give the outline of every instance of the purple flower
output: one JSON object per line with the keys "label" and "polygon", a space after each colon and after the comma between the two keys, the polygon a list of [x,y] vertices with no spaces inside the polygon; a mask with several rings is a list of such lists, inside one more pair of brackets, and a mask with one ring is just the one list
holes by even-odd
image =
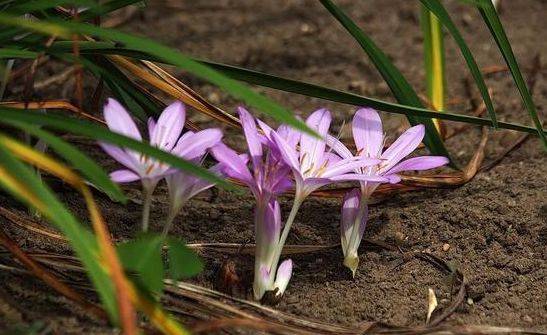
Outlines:
{"label": "purple flower", "polygon": [[[240,106],[238,110],[248,148],[249,154],[240,155],[225,145],[221,143],[213,147],[211,151],[213,155],[221,164],[221,171],[226,175],[242,182],[247,185],[257,200],[264,206],[269,202],[271,198],[282,193],[290,188],[293,185],[288,177],[289,169],[287,165],[275,155],[264,136],[258,133],[255,120],[249,112]],[[247,166],[250,159],[252,168],[250,171]]]}
{"label": "purple flower", "polygon": [[[341,223],[342,235],[342,246],[345,259],[344,264],[351,269],[354,276],[358,265],[358,257],[357,252],[362,236],[366,222],[368,200],[379,185],[384,182],[398,183],[401,179],[398,173],[411,170],[427,170],[445,165],[449,162],[446,157],[438,156],[421,156],[402,160],[415,150],[421,142],[425,134],[425,129],[423,125],[418,125],[408,129],[387,149],[383,152],[384,139],[381,118],[375,110],[368,108],[361,108],[355,114],[352,125],[353,135],[357,151],[357,156],[380,159],[381,164],[357,168],[354,172],[369,177],[384,178],[384,181],[369,180],[361,180],[361,190],[351,190],[345,197]],[[336,138],[329,136],[327,140],[329,146],[345,160],[354,157],[350,150]]]}
{"label": "purple flower", "polygon": [[[110,173],[113,182],[123,183],[142,180],[144,197],[143,204],[143,230],[147,231],[151,196],[157,184],[162,178],[172,175],[170,185],[170,194],[178,196],[170,199],[180,209],[184,199],[190,198],[187,193],[194,189],[189,183],[203,183],[196,178],[183,179],[183,184],[177,186],[174,178],[181,179],[180,175],[186,173],[173,169],[168,165],[153,159],[144,154],[135,152],[131,150],[104,143],[99,143],[106,152],[126,168]],[[196,133],[188,132],[181,136],[185,121],[185,108],[183,104],[177,101],[166,107],[156,123],[151,117],[148,121],[149,144],[153,146],[189,161],[199,162],[207,149],[220,141],[222,134],[219,129],[207,129]],[[127,136],[139,141],[144,141],[135,123],[125,108],[115,100],[110,98],[104,108],[104,117],[108,126],[111,131]],[[199,189],[203,186],[198,185],[194,191]]]}
{"label": "purple flower", "polygon": [[[277,295],[283,294],[290,277],[290,270],[287,278],[287,265],[283,265],[282,272],[276,271],[279,258],[278,252],[284,245],[280,243],[281,223],[281,212],[275,197],[287,190],[293,185],[289,177],[290,169],[280,157],[277,151],[277,147],[267,138],[273,130],[259,120],[262,129],[268,129],[267,135],[260,134],[257,127],[257,122],[248,111],[241,107],[238,110],[248,149],[248,154],[239,154],[222,143],[218,144],[211,149],[212,154],[219,162],[218,168],[220,172],[227,176],[243,182],[251,191],[256,199],[255,216],[255,268],[253,289],[255,299],[260,300],[266,292],[277,288]],[[276,272],[278,273],[279,281],[275,279]],[[247,166],[250,161],[251,169]]]}
{"label": "purple flower", "polygon": [[[333,153],[326,151],[326,140],[331,121],[331,116],[329,111],[325,109],[320,109],[310,115],[306,121],[306,124],[320,135],[319,139],[307,134],[301,134],[300,137],[292,136],[293,141],[288,141],[275,132],[270,135],[276,144],[281,156],[284,160],[292,169],[296,184],[296,197],[302,200],[315,190],[328,184],[339,181],[360,180],[366,180],[378,182],[384,181],[384,178],[373,175],[369,176],[353,173],[354,170],[362,167],[375,165],[381,162],[378,158],[364,157],[342,157],[342,159]],[[297,152],[296,144],[300,144],[300,150]]]}

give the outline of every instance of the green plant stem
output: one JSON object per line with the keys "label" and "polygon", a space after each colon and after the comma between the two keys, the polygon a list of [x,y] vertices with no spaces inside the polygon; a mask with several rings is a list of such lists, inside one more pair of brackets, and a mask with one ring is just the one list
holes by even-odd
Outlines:
{"label": "green plant stem", "polygon": [[142,219],[142,230],[143,232],[147,232],[149,227],[149,221],[151,202],[153,190],[153,187],[148,186],[143,180],[143,198]]}

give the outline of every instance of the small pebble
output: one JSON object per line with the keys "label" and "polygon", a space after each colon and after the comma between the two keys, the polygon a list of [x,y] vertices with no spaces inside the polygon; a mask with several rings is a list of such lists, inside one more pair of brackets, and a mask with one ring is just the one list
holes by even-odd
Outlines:
{"label": "small pebble", "polygon": [[442,250],[446,252],[447,251],[450,249],[450,245],[447,243],[445,243],[444,245],[443,243]]}
{"label": "small pebble", "polygon": [[467,300],[467,304],[471,306],[472,304],[473,306],[474,302],[472,298],[468,298]]}
{"label": "small pebble", "polygon": [[523,315],[523,320],[528,323],[532,323],[533,321],[533,320],[529,315],[525,315],[524,317]]}

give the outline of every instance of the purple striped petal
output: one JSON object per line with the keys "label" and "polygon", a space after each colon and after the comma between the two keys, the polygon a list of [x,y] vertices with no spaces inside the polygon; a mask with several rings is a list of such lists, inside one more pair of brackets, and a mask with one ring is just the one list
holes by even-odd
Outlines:
{"label": "purple striped petal", "polygon": [[149,138],[151,138],[151,137],[154,132],[155,126],[156,128],[156,123],[154,119],[151,117],[150,117],[147,122],[147,123]]}
{"label": "purple striped petal", "polygon": [[353,119],[352,128],[353,135],[357,150],[364,156],[369,157],[376,157],[380,156],[383,144],[383,133],[382,122],[378,112],[370,108],[361,108],[356,113]]}
{"label": "purple striped petal", "polygon": [[131,170],[138,171],[138,168],[133,159],[133,157],[124,150],[116,146],[101,142],[98,143],[104,151],[113,158],[120,163]]}
{"label": "purple striped petal", "polygon": [[349,192],[344,195],[342,210],[341,214],[341,226],[340,224],[341,231],[341,236],[345,239],[346,247],[350,240],[353,225],[355,222],[356,217],[358,213],[359,199],[361,194],[359,189],[355,188]]}
{"label": "purple striped petal", "polygon": [[208,149],[220,143],[223,135],[221,130],[216,128],[209,128],[197,132],[187,136],[183,135],[172,152],[174,154],[187,160],[192,160],[197,158],[203,156]]}
{"label": "purple striped petal", "polygon": [[342,174],[344,175],[339,175],[328,178],[333,181],[366,181],[380,183],[385,183],[390,181],[386,178],[386,177],[374,175],[370,176],[362,174]]}
{"label": "purple striped petal", "polygon": [[262,166],[262,157],[263,153],[262,149],[262,145],[257,129],[255,120],[251,114],[241,106],[238,109],[240,121],[244,132],[253,165],[254,171],[260,171]]}
{"label": "purple striped petal", "polygon": [[417,125],[406,130],[382,155],[381,158],[386,160],[386,164],[382,167],[382,171],[388,171],[401,160],[412,152],[418,147],[422,140],[425,134],[425,127],[422,125]]}
{"label": "purple striped petal", "polygon": [[292,275],[293,263],[291,259],[287,259],[280,264],[278,268],[276,277],[274,285],[274,289],[277,288],[276,296],[282,296],[285,291]]}
{"label": "purple striped petal", "polygon": [[442,156],[418,156],[420,157],[415,157],[405,160],[398,164],[388,171],[389,174],[398,173],[404,171],[417,170],[426,170],[435,168],[446,165],[450,162],[446,157]]}
{"label": "purple striped petal", "polygon": [[104,117],[108,127],[111,131],[130,137],[137,140],[141,141],[142,139],[141,135],[135,123],[129,114],[121,104],[114,99],[109,98],[104,108]]}
{"label": "purple striped petal", "polygon": [[122,169],[124,170],[117,170],[111,173],[110,172],[110,177],[114,182],[121,183],[127,183],[135,181],[141,179],[138,175],[131,171],[126,169]]}
{"label": "purple striped petal", "polygon": [[277,129],[277,134],[287,142],[290,147],[295,148],[301,138],[301,134],[300,132],[295,130],[291,127],[287,125],[282,125]]}
{"label": "purple striped petal", "polygon": [[300,165],[298,161],[297,154],[294,148],[293,148],[282,138],[275,132],[272,132],[272,137],[280,153],[282,158],[288,166],[289,165],[294,171],[300,171]]}
{"label": "purple striped petal", "polygon": [[317,132],[321,138],[319,139],[308,134],[301,134],[300,145],[300,153],[301,171],[306,171],[313,167],[318,168],[318,165],[325,151],[327,133],[332,119],[330,112],[326,109],[320,109],[311,114],[306,121],[307,126]]}
{"label": "purple striped petal", "polygon": [[174,147],[182,132],[185,121],[185,106],[179,101],[175,101],[164,109],[155,126],[152,133],[150,133],[150,144],[156,146],[165,151],[169,151]]}
{"label": "purple striped petal", "polygon": [[229,148],[223,143],[220,143],[211,148],[211,152],[214,157],[218,162],[222,164],[222,170],[230,176],[246,183],[251,184],[253,183],[253,179],[248,169],[246,160],[239,155],[233,150]]}
{"label": "purple striped petal", "polygon": [[355,169],[367,166],[375,165],[381,162],[379,159],[370,158],[362,157],[351,157],[353,158],[343,159],[327,168],[325,172],[322,175],[323,177],[328,178],[355,170]]}
{"label": "purple striped petal", "polygon": [[349,158],[353,157],[353,155],[349,149],[338,139],[335,137],[331,135],[327,135],[327,145],[335,152],[340,156],[343,158]]}
{"label": "purple striped petal", "polygon": [[278,242],[280,237],[281,225],[281,213],[280,206],[278,202],[274,200],[268,204],[265,215],[264,226],[265,224],[264,231],[265,237],[268,242],[274,244]]}

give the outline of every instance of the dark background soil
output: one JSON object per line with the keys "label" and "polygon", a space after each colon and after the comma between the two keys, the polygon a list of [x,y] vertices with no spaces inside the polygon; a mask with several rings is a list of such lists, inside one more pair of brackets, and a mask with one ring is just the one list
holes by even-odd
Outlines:
{"label": "dark background soil", "polygon": [[[421,191],[396,196],[372,208],[366,237],[398,245],[409,251],[429,251],[447,260],[465,274],[470,298],[448,319],[447,324],[483,324],[530,327],[547,330],[547,248],[547,196],[545,154],[537,138],[531,138],[517,151],[511,154],[492,170],[478,175],[473,181],[458,189]],[[316,1],[187,1],[152,2],[139,18],[132,19],[124,29],[145,35],[197,57],[238,65],[387,100],[393,100],[387,87],[358,46]],[[436,291],[441,308],[449,303],[449,280],[427,265],[416,260],[396,268],[401,256],[394,252],[363,251],[359,271],[353,281],[342,266],[341,251],[333,250],[296,257],[293,277],[284,298],[276,308],[296,314],[335,323],[350,324],[377,320],[399,325],[419,325],[425,322],[428,287]],[[386,52],[419,91],[425,91],[417,1],[371,0],[366,2],[337,1]],[[0,328],[19,322],[42,321],[58,334],[81,333],[112,333],[107,327],[87,318],[72,304],[52,293],[37,280],[0,271]],[[252,241],[252,198],[220,191],[217,197],[203,196],[194,200],[178,218],[172,233],[192,242],[228,242],[243,243]],[[503,1],[502,19],[520,65],[528,78],[536,54],[545,59],[547,47],[544,37],[546,0]],[[339,242],[340,200],[310,199],[303,205],[289,238],[289,244],[330,244]],[[449,9],[481,66],[503,65],[503,61],[478,13],[468,6],[455,1],[448,1]],[[493,89],[495,107],[501,120],[530,124],[529,117],[522,106],[516,89],[508,72],[488,76],[487,85]],[[474,109],[465,92],[464,80],[468,75],[463,61],[451,38],[446,37],[449,98],[457,101],[449,109],[459,113],[469,113]],[[343,120],[350,122],[354,107],[258,88],[302,116],[322,106],[329,107],[335,116],[332,132],[337,132]],[[133,202],[125,208],[100,197],[102,207],[114,236],[119,239],[130,238],[138,228],[141,207]],[[480,135],[480,129],[470,128],[447,142],[458,163],[465,164],[475,151]],[[210,85],[178,73],[182,79],[213,102],[231,111],[239,103]],[[487,163],[520,136],[507,130],[491,133],[486,150]],[[59,250],[53,243],[11,228],[10,232],[27,250]],[[547,101],[547,73],[544,69],[536,73],[534,100],[543,120]],[[224,259],[204,256],[207,262],[206,270],[195,281],[214,288],[217,270]],[[151,229],[160,230],[160,221],[167,208],[159,191],[152,216],[159,220]],[[91,144],[82,144],[84,148],[111,168],[115,165]],[[61,195],[75,211],[84,214],[80,201],[67,191]],[[404,118],[383,113],[387,128],[394,131]],[[242,136],[228,129],[229,144],[241,145]],[[193,112],[191,119],[205,126],[213,124],[205,117]],[[45,96],[58,97],[59,87],[45,91]],[[0,197],[3,206],[15,206],[11,201]],[[342,138],[351,139],[347,126]],[[283,207],[287,211],[291,203],[288,199]]]}

